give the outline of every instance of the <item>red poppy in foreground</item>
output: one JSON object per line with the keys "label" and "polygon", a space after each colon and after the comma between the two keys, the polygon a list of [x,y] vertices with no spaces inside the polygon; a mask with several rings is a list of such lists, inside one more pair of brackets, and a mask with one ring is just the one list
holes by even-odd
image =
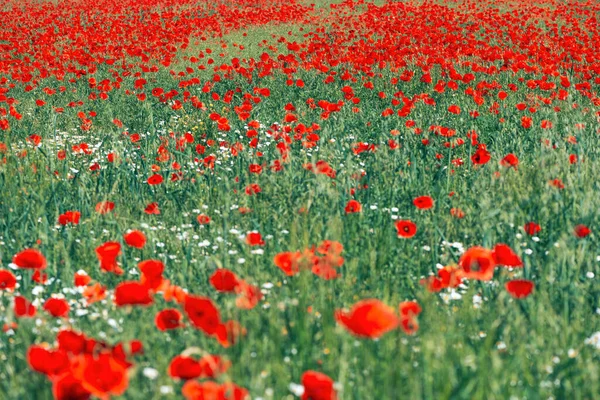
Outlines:
{"label": "red poppy in foreground", "polygon": [[19,253],[14,256],[12,262],[20,268],[27,269],[44,269],[47,265],[47,261],[43,254],[39,250],[33,249],[25,249]]}
{"label": "red poppy in foreground", "polygon": [[10,271],[6,270],[0,270],[0,291],[3,290],[10,290],[12,291],[16,286],[17,281],[16,278]]}
{"label": "red poppy in foreground", "polygon": [[246,243],[251,246],[263,246],[265,243],[263,239],[261,234],[258,232],[248,232],[246,236]]}
{"label": "red poppy in foreground", "polygon": [[462,270],[463,277],[470,279],[483,280],[487,281],[493,279],[494,271],[496,264],[493,253],[491,250],[480,247],[471,247],[461,257],[459,261],[459,266]]}
{"label": "red poppy in foreground", "polygon": [[301,400],[337,400],[337,394],[334,388],[334,381],[328,376],[319,372],[308,370],[302,375],[301,382],[305,392],[302,395]]}
{"label": "red poppy in foreground", "polygon": [[72,368],[73,376],[78,379],[85,390],[100,398],[107,398],[120,395],[124,393],[128,386],[128,376],[126,366],[109,353],[102,353],[97,356],[86,354],[78,356],[72,363]]}
{"label": "red poppy in foreground", "polygon": [[223,268],[215,271],[209,279],[210,284],[219,292],[231,293],[235,292],[236,289],[239,284],[239,278],[231,271],[227,269]]}
{"label": "red poppy in foreground", "polygon": [[163,182],[163,178],[162,176],[158,174],[154,174],[148,178],[147,183],[150,185],[157,185],[162,183]]}
{"label": "red poppy in foreground", "polygon": [[413,203],[417,208],[427,210],[425,209],[430,209],[434,206],[434,202],[432,198],[429,196],[422,196],[415,198],[413,201]]}
{"label": "red poppy in foreground", "polygon": [[123,271],[118,265],[116,259],[121,253],[121,247],[120,243],[116,242],[107,242],[96,248],[96,254],[100,262],[100,267],[103,271],[108,272],[112,272],[118,275],[122,275]]}
{"label": "red poppy in foreground", "polygon": [[506,283],[505,287],[508,293],[513,297],[519,299],[528,297],[532,292],[535,286],[534,282],[527,280],[513,280]]}
{"label": "red poppy in foreground", "polygon": [[509,267],[522,267],[523,263],[519,256],[506,244],[497,244],[493,250],[493,255],[495,262],[499,265],[503,265]]}
{"label": "red poppy in foreground", "polygon": [[336,321],[342,325],[353,334],[357,336],[375,339],[394,329],[398,326],[399,321],[392,308],[388,306],[376,299],[368,299],[357,302],[348,313],[336,309],[335,316]]}
{"label": "red poppy in foreground", "polygon": [[132,281],[130,282],[125,281],[116,286],[114,294],[114,301],[117,306],[134,305],[140,305],[145,306],[150,304],[154,301],[150,295],[149,287],[141,283]]}
{"label": "red poppy in foreground", "polygon": [[400,220],[395,223],[396,230],[397,228],[397,233],[398,237],[406,238],[410,238],[414,236],[415,235],[417,231],[417,227],[415,223],[411,221],[407,220]]}
{"label": "red poppy in foreground", "polygon": [[165,309],[157,313],[155,319],[155,324],[157,328],[161,331],[165,331],[169,330],[176,329],[183,326],[182,321],[182,314],[176,309]]}
{"label": "red poppy in foreground", "polygon": [[124,238],[125,242],[128,246],[136,248],[141,249],[145,246],[147,240],[145,235],[142,231],[134,230],[124,235]]}
{"label": "red poppy in foreground", "polygon": [[70,311],[70,307],[65,299],[53,298],[49,298],[43,305],[44,310],[46,311],[54,317],[66,317]]}

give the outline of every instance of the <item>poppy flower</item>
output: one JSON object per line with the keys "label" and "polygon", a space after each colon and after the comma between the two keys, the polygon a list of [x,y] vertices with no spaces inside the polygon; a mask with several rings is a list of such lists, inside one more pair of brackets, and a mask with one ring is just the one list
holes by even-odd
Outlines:
{"label": "poppy flower", "polygon": [[217,269],[212,275],[209,279],[210,284],[219,292],[234,293],[239,283],[238,277],[234,273],[227,269]]}
{"label": "poppy flower", "polygon": [[575,236],[579,238],[584,238],[591,234],[591,230],[586,226],[581,224],[576,226],[575,225],[574,232]]}
{"label": "poppy flower", "polygon": [[334,381],[328,376],[319,372],[310,370],[303,373],[301,380],[302,385],[304,388],[304,392],[301,397],[301,400],[337,400],[337,394],[334,388]]}
{"label": "poppy flower", "polygon": [[506,283],[505,287],[508,293],[513,297],[519,299],[527,297],[531,294],[535,286],[533,282],[528,280],[511,280]]}
{"label": "poppy flower", "polygon": [[157,328],[161,331],[165,331],[169,330],[176,329],[183,326],[182,321],[182,314],[176,309],[166,309],[159,311],[156,315],[155,320],[155,324]]}
{"label": "poppy flower", "polygon": [[504,157],[500,162],[500,164],[504,167],[509,168],[514,166],[515,170],[519,163],[519,160],[517,156],[511,153],[510,153]]}
{"label": "poppy flower", "polygon": [[542,230],[541,229],[540,225],[534,222],[529,222],[524,225],[524,229],[527,234],[531,236],[532,236],[540,232]]}
{"label": "poppy flower", "polygon": [[23,296],[14,296],[14,312],[17,317],[34,317],[36,313],[36,307],[32,304]]}
{"label": "poppy flower", "polygon": [[422,196],[418,197],[413,200],[413,204],[419,209],[430,209],[434,206],[434,202],[432,198],[429,196]]}
{"label": "poppy flower", "polygon": [[141,283],[146,286],[150,289],[154,290],[158,290],[164,280],[163,276],[164,268],[164,264],[159,260],[145,260],[138,263],[138,268],[142,275]]}
{"label": "poppy flower", "polygon": [[115,203],[110,201],[102,201],[98,203],[97,203],[95,207],[95,211],[99,214],[103,215],[108,213],[112,211],[115,207]]}
{"label": "poppy flower", "polygon": [[154,301],[150,295],[148,286],[138,282],[130,281],[125,281],[117,285],[114,292],[114,301],[117,306],[134,305],[139,305],[146,306],[152,303]]}
{"label": "poppy flower", "polygon": [[121,253],[121,247],[120,243],[116,242],[107,242],[96,248],[96,255],[100,262],[100,267],[103,271],[108,272],[112,272],[118,275],[122,275],[123,271],[118,265],[116,259]]}
{"label": "poppy flower", "polygon": [[54,317],[58,318],[67,316],[70,310],[70,306],[65,299],[55,298],[50,298],[46,300],[43,306],[44,310],[46,311]]}
{"label": "poppy flower", "polygon": [[519,256],[515,254],[509,246],[505,244],[497,244],[493,250],[493,256],[496,264],[501,265],[509,267],[522,267],[523,265],[522,261]]}
{"label": "poppy flower", "polygon": [[80,218],[81,215],[79,211],[66,211],[66,212],[60,215],[58,219],[59,224],[64,226],[68,224],[72,224],[75,225],[79,224]]}
{"label": "poppy flower", "polygon": [[417,320],[417,316],[421,313],[422,309],[418,303],[414,301],[407,301],[400,303],[399,308],[400,320],[401,326],[405,333],[411,335],[417,332],[419,327]]}
{"label": "poppy flower", "polygon": [[353,200],[349,200],[344,209],[346,214],[357,213],[361,212],[362,208],[362,206],[357,200],[351,199]]}
{"label": "poppy flower", "polygon": [[12,291],[16,286],[17,282],[16,278],[10,271],[6,270],[0,270],[0,291],[4,290],[8,290]]}
{"label": "poppy flower", "polygon": [[398,326],[399,321],[392,308],[388,306],[376,299],[368,299],[357,302],[352,308],[349,313],[344,312],[340,310],[336,310],[335,315],[335,320],[356,336],[375,339],[380,337],[387,332],[394,329]]}
{"label": "poppy flower", "polygon": [[85,299],[88,305],[92,304],[96,302],[104,300],[106,297],[106,287],[99,283],[95,283],[95,284],[85,287],[82,294]]}
{"label": "poppy flower", "polygon": [[84,388],[80,381],[71,374],[67,373],[62,375],[57,379],[53,380],[52,392],[55,400],[87,400],[91,398],[91,394],[88,390]]}
{"label": "poppy flower", "polygon": [[487,280],[491,280],[493,277],[494,271],[496,264],[492,251],[481,247],[471,247],[461,257],[458,264],[462,270],[463,276],[468,279]]}
{"label": "poppy flower", "polygon": [[31,369],[35,371],[43,374],[49,377],[53,377],[58,376],[69,370],[70,366],[69,360],[66,352],[61,350],[48,350],[41,346],[33,345],[29,347],[26,355],[27,361]]}
{"label": "poppy flower", "polygon": [[288,276],[296,275],[299,271],[299,261],[301,257],[301,252],[282,252],[275,255],[273,262],[278,267]]}
{"label": "poppy flower", "polygon": [[160,213],[159,206],[158,208],[158,203],[154,202],[148,204],[145,209],[144,211],[146,214],[153,215],[159,215]]}
{"label": "poppy flower", "polygon": [[198,224],[202,225],[206,225],[210,223],[211,222],[211,218],[208,216],[204,214],[201,214],[197,216],[197,220]]}
{"label": "poppy flower", "polygon": [[238,297],[236,299],[236,306],[241,309],[250,309],[254,308],[263,297],[259,287],[257,286],[251,285],[241,280],[236,288],[236,292],[238,293]]}
{"label": "poppy flower", "polygon": [[246,330],[238,321],[230,320],[224,323],[219,324],[215,332],[215,336],[221,345],[226,348],[238,342],[239,338],[246,335]]}
{"label": "poppy flower", "polygon": [[25,249],[13,257],[12,262],[20,268],[27,269],[45,269],[47,265],[47,261],[43,254],[39,251],[35,249]]}
{"label": "poppy flower", "polygon": [[142,249],[145,245],[147,240],[145,235],[142,231],[134,230],[124,235],[124,240],[127,245],[138,249]]}
{"label": "poppy flower", "polygon": [[184,310],[193,325],[197,328],[203,331],[208,335],[212,335],[215,334],[221,322],[218,309],[210,299],[206,297],[187,295],[184,304]]}
{"label": "poppy flower", "polygon": [[198,362],[201,368],[200,378],[206,378],[213,379],[227,372],[227,371],[231,366],[231,362],[226,360],[221,357],[217,355],[210,355],[210,354],[202,357]]}
{"label": "poppy flower", "polygon": [[248,232],[246,236],[246,243],[251,246],[263,246],[265,243],[263,239],[261,234],[258,232]]}
{"label": "poppy flower", "polygon": [[168,368],[168,372],[169,376],[173,378],[185,380],[194,379],[200,377],[202,373],[202,368],[198,361],[191,357],[184,356],[182,355],[178,355],[173,358],[170,363]]}
{"label": "poppy flower", "polygon": [[79,271],[74,274],[74,284],[76,287],[80,287],[88,285],[91,282],[92,278],[84,271]]}
{"label": "poppy flower", "polygon": [[417,231],[417,227],[415,223],[409,220],[400,220],[395,223],[396,230],[397,228],[397,233],[398,237],[406,238],[410,238],[414,236],[415,235]]}
{"label": "poppy flower", "polygon": [[162,176],[158,174],[154,174],[147,179],[147,183],[150,185],[157,185],[162,183],[164,179],[163,178]]}
{"label": "poppy flower", "polygon": [[111,396],[118,396],[124,393],[128,386],[128,379],[127,368],[110,354],[105,352],[98,355],[83,354],[76,357],[72,363],[72,375],[80,381],[84,389],[90,392],[91,394],[100,398],[107,398]]}

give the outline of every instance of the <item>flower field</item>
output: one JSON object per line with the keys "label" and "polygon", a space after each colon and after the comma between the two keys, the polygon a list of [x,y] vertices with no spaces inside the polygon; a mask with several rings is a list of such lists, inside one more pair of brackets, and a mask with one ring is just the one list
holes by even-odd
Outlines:
{"label": "flower field", "polygon": [[193,399],[197,400],[474,399],[592,399],[600,397],[600,5],[594,0],[405,0],[346,1],[302,0],[0,0],[0,399]]}

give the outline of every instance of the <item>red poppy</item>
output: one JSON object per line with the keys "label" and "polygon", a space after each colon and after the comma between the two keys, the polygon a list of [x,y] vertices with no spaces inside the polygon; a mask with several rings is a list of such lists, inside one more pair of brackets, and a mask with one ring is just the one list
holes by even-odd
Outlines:
{"label": "red poppy", "polygon": [[523,265],[522,261],[519,256],[515,254],[509,246],[505,244],[497,244],[493,250],[493,256],[496,264],[501,265],[509,267],[522,267]]}
{"label": "red poppy", "polygon": [[240,295],[236,298],[236,306],[241,309],[250,309],[254,308],[263,297],[259,287],[257,286],[251,285],[241,280],[236,288],[236,292]]}
{"label": "red poppy", "polygon": [[78,287],[84,286],[88,285],[91,281],[92,280],[90,276],[85,273],[85,271],[79,271],[74,274],[74,285]]}
{"label": "red poppy", "polygon": [[304,392],[302,395],[301,400],[337,400],[337,394],[334,388],[334,381],[328,376],[319,372],[310,370],[303,373],[301,380],[302,385],[304,388]]}
{"label": "red poppy", "polygon": [[210,223],[211,222],[211,218],[208,216],[204,214],[201,214],[197,216],[197,220],[198,224],[202,225],[206,225]]}
{"label": "red poppy", "polygon": [[114,301],[117,306],[134,305],[139,305],[146,306],[152,303],[153,300],[150,294],[148,286],[138,282],[130,281],[125,281],[117,285],[114,292]]}
{"label": "red poppy", "polygon": [[524,229],[527,234],[531,236],[532,236],[540,232],[542,230],[541,229],[540,225],[534,222],[529,222],[524,225]]}
{"label": "red poppy", "polygon": [[261,234],[258,232],[248,232],[246,236],[246,243],[251,246],[263,246],[265,243],[263,239]]}
{"label": "red poppy", "polygon": [[413,201],[413,203],[417,208],[422,209],[430,209],[434,206],[434,202],[432,198],[429,196],[422,196],[415,198]]}
{"label": "red poppy", "polygon": [[200,378],[206,378],[213,379],[227,372],[227,371],[231,366],[231,362],[226,360],[221,357],[217,355],[204,355],[198,362],[201,368]]}
{"label": "red poppy", "polygon": [[14,312],[17,317],[34,317],[37,311],[35,306],[28,301],[24,296],[14,296]]}
{"label": "red poppy", "polygon": [[116,242],[107,242],[96,248],[96,254],[100,262],[100,266],[103,271],[108,272],[112,272],[118,275],[122,275],[123,271],[118,265],[116,259],[121,253],[121,247],[120,243]]}
{"label": "red poppy", "polygon": [[106,297],[106,287],[99,283],[95,283],[95,284],[85,287],[82,294],[85,299],[88,305],[92,304],[96,302],[104,300]]}
{"label": "red poppy", "polygon": [[155,319],[155,324],[157,328],[161,331],[165,331],[169,330],[176,329],[183,326],[182,321],[182,314],[176,309],[165,309],[157,313]]}
{"label": "red poppy", "polygon": [[3,290],[8,290],[12,291],[16,286],[17,281],[16,278],[10,271],[6,270],[0,270],[0,291]]}
{"label": "red poppy", "polygon": [[492,251],[481,247],[471,247],[461,257],[459,261],[459,265],[462,270],[464,277],[469,279],[486,280],[490,280],[493,278],[494,270],[496,263],[494,259]]}
{"label": "red poppy", "polygon": [[528,280],[511,280],[506,283],[505,287],[509,294],[513,297],[519,299],[527,297],[531,294],[535,286],[533,282]]}
{"label": "red poppy", "polygon": [[357,213],[361,212],[362,208],[362,206],[357,200],[351,199],[353,200],[349,200],[345,207],[345,213],[348,214],[353,213]]}
{"label": "red poppy", "polygon": [[95,207],[95,211],[99,214],[106,214],[110,212],[114,209],[115,205],[115,203],[110,201],[102,201],[98,203],[97,203]]}
{"label": "red poppy", "polygon": [[232,320],[227,321],[227,322],[220,324],[217,328],[215,335],[217,339],[222,346],[226,348],[236,343],[240,337],[246,335],[246,330],[239,322]]}
{"label": "red poppy", "polygon": [[72,367],[73,376],[79,380],[84,389],[90,392],[91,394],[100,398],[108,398],[111,396],[118,396],[124,393],[128,386],[128,379],[127,368],[111,354],[107,353],[101,353],[96,356],[88,354],[83,354],[78,356],[73,360]]}
{"label": "red poppy", "polygon": [[415,235],[417,231],[417,227],[415,223],[409,220],[400,220],[395,223],[396,230],[397,228],[397,233],[398,237],[406,238],[410,238],[414,236]]}
{"label": "red poppy", "polygon": [[184,304],[184,311],[194,326],[203,331],[208,335],[212,335],[215,334],[221,322],[218,309],[210,299],[206,297],[187,295]]}
{"label": "red poppy", "polygon": [[70,311],[70,307],[65,299],[54,298],[50,298],[46,300],[43,306],[44,310],[46,311],[54,317],[66,317]]}
{"label": "red poppy", "polygon": [[227,269],[217,269],[209,279],[210,284],[219,292],[233,293],[236,289],[239,284],[239,279],[234,273]]}
{"label": "red poppy", "polygon": [[158,203],[154,202],[148,204],[145,209],[144,211],[146,214],[153,215],[159,215],[160,213],[159,206],[158,208]]}
{"label": "red poppy", "polygon": [[168,373],[170,377],[184,380],[194,379],[200,377],[202,373],[202,368],[198,361],[191,357],[179,355],[172,359],[169,365],[168,369]]}
{"label": "red poppy", "polygon": [[26,355],[28,363],[31,369],[35,371],[51,377],[59,376],[68,370],[70,366],[68,357],[66,352],[61,350],[48,350],[41,346],[33,345],[29,347]]}
{"label": "red poppy", "polygon": [[63,226],[68,224],[72,224],[75,225],[79,224],[80,218],[81,215],[79,211],[66,211],[66,212],[60,215],[58,219],[58,223]]}
{"label": "red poppy", "polygon": [[147,179],[147,183],[150,185],[157,185],[162,183],[164,179],[163,178],[162,176],[158,174],[154,174]]}
{"label": "red poppy", "polygon": [[421,313],[422,309],[417,302],[413,301],[407,301],[400,303],[399,308],[400,320],[402,329],[408,334],[411,335],[417,332],[419,327],[417,319],[417,316]]}
{"label": "red poppy", "polygon": [[519,164],[519,160],[517,156],[511,153],[510,153],[503,158],[500,163],[503,167],[509,168],[512,167],[516,168]]}
{"label": "red poppy", "polygon": [[25,249],[19,253],[14,256],[12,262],[20,268],[27,269],[45,269],[47,265],[47,261],[43,254],[39,251],[35,249]]}
{"label": "red poppy", "polygon": [[575,226],[574,231],[575,236],[576,236],[579,238],[584,238],[591,234],[591,230],[585,225],[580,224],[580,225]]}
{"label": "red poppy", "polygon": [[52,392],[55,400],[87,400],[91,398],[91,394],[88,390],[84,388],[80,381],[71,374],[67,373],[54,380],[53,383]]}
{"label": "red poppy", "polygon": [[147,240],[145,235],[142,231],[134,230],[124,235],[124,239],[125,243],[131,247],[142,249],[145,245]]}
{"label": "red poppy", "polygon": [[336,321],[344,326],[349,331],[356,336],[370,338],[378,338],[387,332],[394,329],[398,326],[399,321],[392,308],[375,299],[368,299],[357,302],[352,308],[348,314],[338,309],[335,313],[335,317]]}
{"label": "red poppy", "polygon": [[299,261],[301,257],[301,253],[297,251],[298,252],[285,252],[279,253],[275,256],[273,261],[275,265],[281,269],[287,276],[291,276],[296,275],[299,271]]}
{"label": "red poppy", "polygon": [[142,275],[141,283],[153,290],[158,290],[164,280],[163,276],[164,268],[164,264],[159,260],[145,260],[138,263],[138,268]]}

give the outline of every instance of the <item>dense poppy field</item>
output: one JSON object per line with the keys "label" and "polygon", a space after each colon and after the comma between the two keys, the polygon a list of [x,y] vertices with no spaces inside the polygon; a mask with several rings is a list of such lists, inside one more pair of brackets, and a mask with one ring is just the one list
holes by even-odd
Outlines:
{"label": "dense poppy field", "polygon": [[592,0],[315,1],[237,0],[1,0],[0,13],[0,327],[0,399],[177,398],[214,400],[237,399],[590,399],[600,397],[600,176],[600,3]]}

